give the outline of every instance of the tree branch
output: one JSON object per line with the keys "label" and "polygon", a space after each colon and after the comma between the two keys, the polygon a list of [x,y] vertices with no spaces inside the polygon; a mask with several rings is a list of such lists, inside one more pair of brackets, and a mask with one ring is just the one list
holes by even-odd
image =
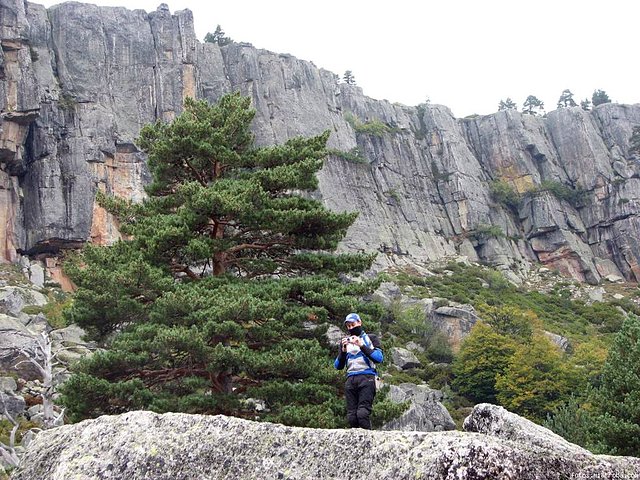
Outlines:
{"label": "tree branch", "polygon": [[190,270],[191,269],[187,266],[182,265],[174,263],[171,268],[173,272],[179,273],[180,272],[187,274],[187,276],[191,278],[192,279],[198,279],[200,278],[197,274]]}
{"label": "tree branch", "polygon": [[6,403],[3,398],[3,403],[4,415],[13,426],[9,438],[9,446],[0,441],[0,453],[2,457],[10,466],[15,467],[19,465],[20,460],[15,450],[15,438],[19,425],[17,421],[9,414],[7,408]]}
{"label": "tree branch", "polygon": [[26,360],[23,360],[13,365],[16,367],[21,364],[26,363],[30,363],[37,367],[38,371],[42,376],[46,376],[46,372],[44,368],[35,360],[30,356],[28,352],[21,348],[20,353],[22,353],[26,358],[27,356]]}
{"label": "tree branch", "polygon": [[202,176],[191,164],[188,159],[184,159],[184,162],[189,169],[194,175],[199,183],[204,187],[207,187],[207,183]]}
{"label": "tree branch", "polygon": [[243,250],[247,249],[260,250],[264,251],[279,245],[286,246],[290,246],[294,243],[291,239],[286,241],[276,241],[264,243],[246,243],[237,245],[225,251],[225,253],[230,254]]}

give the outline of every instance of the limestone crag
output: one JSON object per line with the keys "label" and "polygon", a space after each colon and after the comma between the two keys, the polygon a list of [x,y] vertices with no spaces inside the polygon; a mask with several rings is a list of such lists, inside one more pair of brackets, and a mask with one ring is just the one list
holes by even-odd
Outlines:
{"label": "limestone crag", "polygon": [[415,432],[348,430],[329,430],[289,427],[222,416],[208,416],[168,413],[160,415],[149,412],[131,412],[117,416],[107,416],[41,432],[28,446],[20,468],[11,477],[15,480],[45,478],[49,480],[123,478],[134,480],[151,478],[158,480],[181,478],[185,480],[244,479],[323,479],[356,478],[366,475],[378,478],[447,480],[500,479],[635,478],[640,474],[640,458],[596,456],[559,438],[531,428],[532,424],[526,420],[514,421],[506,411],[496,410],[493,419],[499,425],[505,415],[515,429],[525,429],[521,439],[506,439],[481,433],[447,432]]}
{"label": "limestone crag", "polygon": [[[541,262],[578,279],[594,283],[611,274],[634,280],[640,279],[639,160],[628,151],[632,128],[640,123],[640,105],[603,104],[588,113],[578,108],[563,108],[540,118],[511,111],[457,120],[445,106],[425,104],[412,107],[367,98],[358,86],[339,83],[337,75],[290,55],[274,53],[235,41],[225,46],[197,41],[190,10],[171,13],[166,4],[151,12],[69,2],[48,8],[20,0],[0,0],[0,223],[0,259],[14,261],[21,255],[54,255],[62,248],[75,247],[85,242],[108,243],[118,238],[117,224],[94,200],[96,190],[140,200],[149,179],[145,156],[135,147],[135,138],[144,123],[175,118],[187,95],[214,101],[224,93],[236,90],[250,96],[257,111],[254,128],[258,144],[278,143],[297,135],[314,135],[330,129],[330,157],[320,175],[319,197],[331,209],[361,212],[341,246],[346,250],[380,251],[376,266],[417,265],[445,257],[464,256],[519,273],[528,270],[533,262]],[[497,202],[491,192],[494,181],[502,180],[524,196],[516,210]],[[551,185],[561,185],[579,201],[552,192]]]}

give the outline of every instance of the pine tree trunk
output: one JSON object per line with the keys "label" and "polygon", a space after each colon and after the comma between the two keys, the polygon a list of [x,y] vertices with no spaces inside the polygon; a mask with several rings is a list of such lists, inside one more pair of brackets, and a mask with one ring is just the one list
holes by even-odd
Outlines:
{"label": "pine tree trunk", "polygon": [[218,253],[214,255],[213,268],[213,275],[216,276],[222,275],[226,273],[225,253]]}

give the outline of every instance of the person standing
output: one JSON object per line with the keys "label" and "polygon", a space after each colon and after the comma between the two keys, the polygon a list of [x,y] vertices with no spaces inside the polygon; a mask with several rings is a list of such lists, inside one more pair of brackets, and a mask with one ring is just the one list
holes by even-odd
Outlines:
{"label": "person standing", "polygon": [[383,362],[384,357],[380,341],[376,335],[364,333],[360,316],[356,313],[351,313],[345,317],[344,325],[350,335],[341,340],[340,351],[334,362],[334,367],[339,370],[346,368],[347,377],[345,385],[345,397],[347,409],[347,417],[350,427],[355,428],[371,429],[370,415],[372,410],[372,406],[376,391],[376,378],[377,374],[375,364]]}

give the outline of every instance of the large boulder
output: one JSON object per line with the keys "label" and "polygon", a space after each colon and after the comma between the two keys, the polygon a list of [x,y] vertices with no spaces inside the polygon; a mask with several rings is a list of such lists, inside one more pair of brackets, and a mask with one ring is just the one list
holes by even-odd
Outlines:
{"label": "large boulder", "polygon": [[14,419],[25,411],[26,405],[24,398],[11,392],[0,391],[0,419],[6,413],[10,415]]}
{"label": "large boulder", "polygon": [[393,403],[402,403],[409,402],[409,408],[399,417],[389,422],[383,426],[383,430],[419,431],[428,432],[435,431],[454,430],[456,425],[445,406],[441,403],[443,396],[441,391],[432,389],[426,385],[417,385],[409,383],[398,385],[391,385],[388,397]]}
{"label": "large boulder", "polygon": [[409,350],[405,348],[397,347],[391,348],[391,354],[392,364],[396,366],[398,369],[403,370],[420,367],[422,365],[420,361],[414,353]]}
{"label": "large boulder", "polygon": [[36,379],[41,377],[40,373],[36,367],[32,364],[22,352],[35,351],[38,347],[37,339],[36,335],[27,328],[16,318],[6,315],[0,313],[0,372],[4,372],[17,374],[21,378],[28,380]]}
{"label": "large boulder", "polygon": [[48,301],[46,297],[41,293],[35,290],[27,288],[15,286],[7,286],[0,288],[0,313],[14,315],[18,315],[24,307],[31,306],[35,306],[40,307],[45,305]]}
{"label": "large boulder", "polygon": [[96,345],[92,342],[88,342],[83,339],[86,333],[80,326],[74,324],[61,329],[51,331],[50,336],[52,343],[52,349],[56,356],[56,359],[66,364],[75,362],[91,353],[91,349],[95,349]]}
{"label": "large boulder", "polygon": [[386,432],[357,429],[345,430],[327,430],[291,427],[222,416],[209,416],[169,413],[161,415],[149,412],[130,412],[116,416],[107,416],[45,431],[30,442],[20,467],[13,475],[13,480],[122,479],[134,480],[259,479],[326,479],[370,477],[385,479],[429,479],[438,480],[505,479],[634,478],[640,475],[640,459],[595,456],[579,449],[568,451],[555,448],[556,443],[507,440],[479,433],[447,432]]}
{"label": "large boulder", "polygon": [[465,337],[469,334],[473,326],[478,320],[477,314],[474,308],[470,305],[442,306],[436,309],[431,313],[430,318],[436,328],[445,333],[452,347],[457,351]]}
{"label": "large boulder", "polygon": [[590,455],[590,452],[583,448],[569,442],[560,436],[545,428],[516,414],[508,411],[502,407],[490,404],[480,404],[475,406],[471,414],[465,419],[463,427],[465,431],[485,434],[498,437],[506,440],[525,443],[562,452],[568,455]]}

